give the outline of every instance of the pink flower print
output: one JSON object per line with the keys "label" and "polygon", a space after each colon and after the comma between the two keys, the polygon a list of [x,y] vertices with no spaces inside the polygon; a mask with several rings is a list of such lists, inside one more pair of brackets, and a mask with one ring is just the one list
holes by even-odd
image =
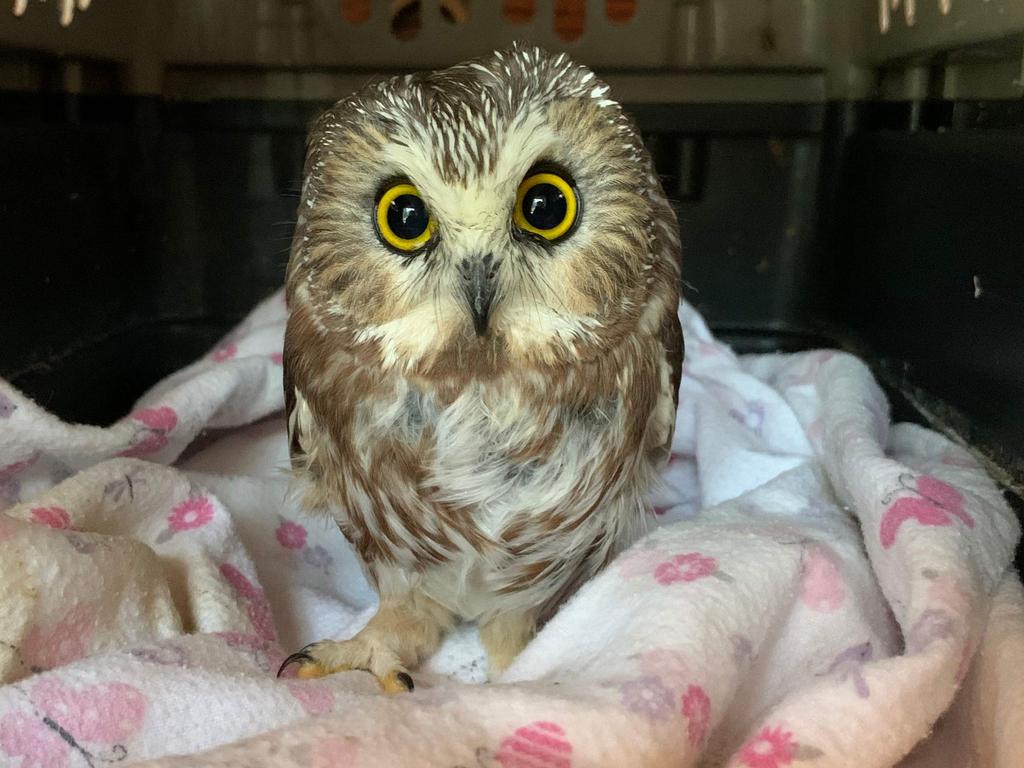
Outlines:
{"label": "pink flower print", "polygon": [[269,604],[262,589],[256,586],[235,567],[226,563],[220,566],[220,572],[236,591],[246,602],[247,613],[254,631],[261,640],[271,643],[276,642],[276,632]]}
{"label": "pink flower print", "polygon": [[717,569],[717,563],[714,558],[705,556],[698,553],[683,553],[657,565],[654,571],[655,580],[661,585],[666,586],[679,582],[691,582],[714,574]]}
{"label": "pink flower print", "polygon": [[33,521],[54,529],[66,530],[70,530],[72,527],[70,518],[66,510],[58,506],[52,506],[50,507],[38,507],[30,510]]}
{"label": "pink flower print", "polygon": [[170,529],[175,532],[182,532],[203,527],[214,517],[214,507],[208,498],[204,496],[193,496],[175,506],[169,514],[167,519]]}
{"label": "pink flower print", "polygon": [[791,733],[779,726],[774,728],[765,727],[760,731],[742,747],[739,753],[739,757],[741,764],[750,768],[775,768],[791,764],[796,754],[797,744],[793,741]]}
{"label": "pink flower print", "polygon": [[951,486],[931,476],[923,475],[916,478],[916,490],[909,488],[907,475],[900,478],[900,485],[904,489],[913,491],[917,495],[901,497],[889,506],[883,516],[880,527],[880,542],[886,550],[894,544],[899,527],[907,520],[914,520],[924,526],[951,526],[954,516],[969,528],[974,528],[974,520],[963,508],[964,499],[961,493]]}
{"label": "pink flower print", "polygon": [[163,544],[177,534],[201,528],[208,524],[214,516],[215,512],[213,504],[208,497],[201,495],[193,495],[173,507],[167,517],[168,526],[155,539],[155,544]]}
{"label": "pink flower print", "polygon": [[283,365],[283,354],[280,352],[273,352],[268,355],[271,362],[276,365]]}
{"label": "pink flower print", "polygon": [[673,694],[661,681],[657,676],[645,676],[634,680],[627,681],[619,685],[621,696],[622,705],[627,709],[650,720],[663,720],[673,712]]}
{"label": "pink flower print", "polygon": [[683,716],[688,720],[688,737],[690,744],[696,746],[702,744],[706,738],[710,722],[711,708],[711,702],[706,692],[700,685],[690,684],[683,696],[682,703]]}
{"label": "pink flower print", "polygon": [[237,355],[238,348],[235,343],[229,343],[213,351],[211,357],[216,362],[224,362],[233,358]]}
{"label": "pink flower print", "polygon": [[324,714],[332,710],[335,702],[333,692],[328,688],[313,681],[288,681],[286,685],[289,691],[298,702],[307,715],[314,716]]}
{"label": "pink flower print", "polygon": [[836,558],[828,548],[822,545],[812,544],[807,548],[803,561],[800,599],[810,610],[818,612],[833,612],[843,605],[846,595],[846,588]]}
{"label": "pink flower print", "polygon": [[20,768],[66,768],[70,762],[69,746],[57,731],[45,725],[43,721],[24,713],[16,712],[5,715],[0,721],[0,747],[7,756],[13,758],[22,757]]}
{"label": "pink flower print", "polygon": [[142,457],[156,452],[163,448],[168,442],[167,435],[177,426],[177,414],[172,408],[164,406],[153,408],[143,408],[131,414],[130,418],[143,424],[146,429],[143,437],[131,447],[123,451],[119,455],[129,457]]}
{"label": "pink flower print", "polygon": [[24,636],[21,652],[24,663],[35,672],[62,666],[85,656],[95,628],[96,618],[95,606],[82,604],[73,607],[59,620],[51,624],[36,623],[31,626]]}
{"label": "pink flower print", "polygon": [[275,532],[276,539],[281,546],[286,549],[295,550],[301,549],[305,546],[307,538],[307,530],[301,525],[292,521],[282,520]]}
{"label": "pink flower print", "polygon": [[505,768],[571,768],[572,746],[561,727],[554,723],[545,721],[539,721],[529,725],[521,727],[511,736],[504,740],[495,756],[496,760]]}

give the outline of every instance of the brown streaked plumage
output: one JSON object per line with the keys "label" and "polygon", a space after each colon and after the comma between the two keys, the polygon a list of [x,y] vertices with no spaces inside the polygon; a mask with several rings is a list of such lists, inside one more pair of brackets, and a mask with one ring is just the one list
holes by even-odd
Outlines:
{"label": "brown streaked plumage", "polygon": [[[486,58],[437,72],[392,78],[341,101],[319,118],[311,134],[300,210],[287,277],[290,316],[285,341],[285,389],[293,465],[307,508],[334,514],[382,597],[380,614],[352,641],[315,643],[297,656],[303,676],[367,667],[388,690],[402,690],[407,669],[436,647],[444,631],[459,619],[479,621],[494,673],[503,669],[553,609],[644,530],[647,493],[670,450],[681,367],[682,337],[677,316],[680,256],[677,223],[634,125],[590,70],[535,48],[515,46]],[[423,207],[401,215],[432,216],[429,242],[412,252],[397,251],[374,218],[378,199],[396,184],[414,184]],[[543,224],[545,207],[570,223],[569,198],[580,201],[574,225],[557,239],[523,229],[526,213]],[[533,202],[516,209],[519,185],[539,173],[557,176],[524,185]],[[571,192],[549,190],[563,181]]]}

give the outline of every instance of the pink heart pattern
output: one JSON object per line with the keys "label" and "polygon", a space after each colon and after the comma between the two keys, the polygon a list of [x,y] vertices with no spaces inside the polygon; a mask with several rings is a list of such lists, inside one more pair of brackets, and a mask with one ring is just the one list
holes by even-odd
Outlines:
{"label": "pink heart pattern", "polygon": [[[47,679],[34,684],[29,693],[29,698],[35,710],[34,716],[24,712],[11,712],[0,718],[0,750],[9,757],[21,757],[21,768],[66,768],[70,763],[72,751],[77,752],[92,766],[94,756],[104,762],[123,760],[128,752],[122,743],[140,729],[148,707],[146,697],[132,686],[122,683],[110,683],[78,688],[67,686],[55,679]],[[93,753],[94,745],[112,747],[112,759]]]}
{"label": "pink heart pattern", "polygon": [[42,721],[24,713],[9,713],[0,720],[0,747],[7,756],[13,758],[21,757],[21,768],[65,768],[70,762],[70,747],[56,730],[49,727]]}
{"label": "pink heart pattern", "polygon": [[802,578],[800,598],[803,604],[813,611],[827,613],[839,609],[845,601],[846,589],[839,567],[838,558],[825,545],[811,544],[806,551],[802,566]]}
{"label": "pink heart pattern", "polygon": [[681,553],[668,560],[657,565],[654,571],[655,580],[661,585],[666,586],[679,582],[691,582],[714,574],[718,568],[716,559],[697,553]]}
{"label": "pink heart pattern", "polygon": [[80,604],[74,606],[59,620],[50,624],[34,623],[26,633],[22,642],[22,659],[32,670],[44,670],[61,666],[86,656],[96,625],[96,610],[93,605]]}
{"label": "pink heart pattern", "polygon": [[109,683],[78,689],[67,686],[54,678],[38,682],[31,691],[32,701],[51,718],[82,740],[98,743],[116,743],[125,740],[140,728],[147,709],[147,702],[143,694],[133,687],[123,683]]}
{"label": "pink heart pattern", "polygon": [[172,408],[165,406],[153,408],[142,408],[133,413],[130,418],[142,424],[146,429],[141,439],[131,447],[123,451],[119,455],[129,457],[142,457],[156,452],[163,448],[168,442],[167,434],[171,432],[177,425],[177,414]]}
{"label": "pink heart pattern", "polygon": [[923,475],[916,478],[915,488],[907,487],[905,478],[899,479],[902,487],[916,494],[911,496],[903,496],[890,505],[884,514],[880,526],[880,541],[884,549],[892,548],[899,530],[905,521],[912,520],[924,526],[952,526],[955,518],[960,520],[967,528],[973,528],[976,522],[964,509],[964,497],[957,489],[929,475]]}
{"label": "pink heart pattern", "polygon": [[572,745],[566,738],[564,730],[557,724],[545,721],[539,721],[529,725],[518,728],[513,735],[505,739],[495,757],[504,768],[571,768]]}
{"label": "pink heart pattern", "polygon": [[236,567],[228,563],[223,563],[220,568],[221,574],[245,602],[250,621],[257,636],[268,643],[276,643],[276,633],[269,605],[263,589],[254,584]]}

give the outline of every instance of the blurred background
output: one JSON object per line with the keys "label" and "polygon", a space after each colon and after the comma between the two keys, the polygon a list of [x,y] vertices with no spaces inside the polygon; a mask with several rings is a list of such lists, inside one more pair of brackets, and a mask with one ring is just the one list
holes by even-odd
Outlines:
{"label": "blurred background", "polygon": [[65,419],[103,425],[123,416],[148,385],[203,353],[256,303],[281,285],[301,179],[306,127],[318,111],[375,76],[448,65],[521,39],[570,54],[602,75],[640,124],[683,226],[685,295],[742,352],[838,346],[864,355],[888,389],[899,417],[923,421],[967,440],[1011,489],[1024,480],[1024,45],[1023,0],[159,0],[2,0],[0,26],[0,373]]}

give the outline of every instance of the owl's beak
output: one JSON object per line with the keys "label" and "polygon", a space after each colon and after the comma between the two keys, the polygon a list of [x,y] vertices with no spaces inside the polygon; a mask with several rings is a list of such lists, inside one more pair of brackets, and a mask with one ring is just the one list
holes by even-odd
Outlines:
{"label": "owl's beak", "polygon": [[459,272],[463,289],[476,334],[481,337],[487,335],[491,308],[496,290],[498,269],[501,262],[496,262],[492,254],[463,259],[459,266]]}

